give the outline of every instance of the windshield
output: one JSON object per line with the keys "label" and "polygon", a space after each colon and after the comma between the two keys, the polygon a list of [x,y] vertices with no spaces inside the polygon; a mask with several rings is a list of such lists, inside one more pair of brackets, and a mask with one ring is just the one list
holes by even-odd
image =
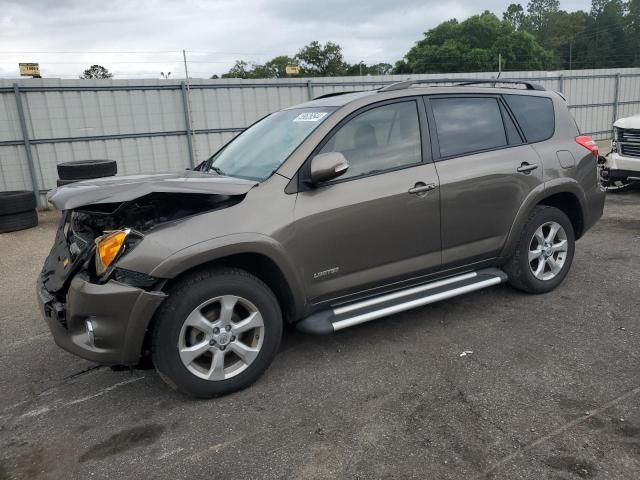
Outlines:
{"label": "windshield", "polygon": [[261,181],[266,179],[275,171],[315,128],[319,126],[330,114],[335,108],[316,108],[295,109],[276,112],[266,117],[243,132],[210,159],[205,166],[205,170],[213,171],[221,175],[253,179]]}

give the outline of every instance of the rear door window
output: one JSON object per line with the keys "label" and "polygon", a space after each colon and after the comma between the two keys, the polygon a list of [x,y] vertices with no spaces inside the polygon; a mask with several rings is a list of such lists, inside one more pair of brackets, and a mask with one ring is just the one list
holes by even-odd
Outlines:
{"label": "rear door window", "polygon": [[460,97],[458,98],[431,98],[430,100],[435,121],[440,153],[441,158],[506,147],[508,144],[499,104],[497,99],[493,97],[480,98]]}
{"label": "rear door window", "polygon": [[545,140],[549,138],[553,135],[555,128],[555,117],[553,103],[550,98],[525,95],[504,95],[505,100],[512,111],[526,138],[527,142],[531,143]]}

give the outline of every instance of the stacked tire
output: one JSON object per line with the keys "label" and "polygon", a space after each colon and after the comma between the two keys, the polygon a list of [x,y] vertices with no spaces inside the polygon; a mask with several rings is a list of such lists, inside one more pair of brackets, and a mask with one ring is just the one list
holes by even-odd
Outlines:
{"label": "stacked tire", "polygon": [[38,224],[38,217],[36,209],[37,205],[35,194],[31,191],[7,191],[5,192],[0,192],[0,233],[16,231],[31,228]]}
{"label": "stacked tire", "polygon": [[117,174],[117,163],[113,160],[80,160],[82,161],[67,162],[61,163],[57,165],[58,176],[57,185],[58,187],[79,181],[112,176]]}

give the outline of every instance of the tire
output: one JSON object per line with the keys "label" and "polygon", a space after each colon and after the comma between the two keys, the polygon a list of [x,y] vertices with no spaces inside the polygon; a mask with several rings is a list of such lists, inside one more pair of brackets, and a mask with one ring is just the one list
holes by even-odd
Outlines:
{"label": "tire", "polygon": [[65,180],[78,180],[98,178],[117,175],[117,163],[113,160],[81,160],[83,161],[67,162],[61,163],[57,165],[57,169],[59,178]]}
{"label": "tire", "polygon": [[[158,311],[152,334],[152,360],[160,376],[173,388],[193,397],[208,398],[219,396],[245,388],[255,382],[269,366],[277,353],[282,335],[283,321],[280,306],[274,294],[262,281],[245,271],[233,268],[218,268],[194,273],[183,279],[170,290],[169,295]],[[259,312],[263,325],[239,334],[240,323],[251,317],[252,312]],[[236,305],[228,309],[235,320],[230,323],[233,327],[227,332],[224,328],[223,302],[232,305],[236,296]],[[200,345],[198,354],[183,361],[189,354],[188,350]],[[222,357],[222,369],[214,367],[214,362]],[[191,320],[205,316],[206,323]],[[249,355],[245,355],[247,344],[253,348]],[[217,325],[221,328],[217,336],[213,328]],[[235,351],[243,351],[245,362]],[[214,379],[204,379],[211,374]],[[186,354],[181,355],[181,347]],[[188,326],[196,324],[200,327]]]}
{"label": "tire", "polygon": [[6,215],[30,211],[37,208],[35,194],[31,191],[7,191],[3,192],[0,192],[0,215]]}
{"label": "tire", "polygon": [[80,180],[69,180],[57,179],[56,182],[57,186],[59,187],[74,183]]}
{"label": "tire", "polygon": [[[514,287],[520,290],[531,293],[546,293],[556,288],[565,278],[570,268],[575,250],[575,235],[572,224],[566,214],[556,207],[540,205],[535,207],[523,228],[514,253],[507,262],[504,268],[509,278],[509,283]],[[537,235],[540,228],[545,241],[549,240],[552,224],[561,227],[551,240],[552,246],[542,242],[543,238]],[[533,258],[530,262],[530,252]]]}
{"label": "tire", "polygon": [[38,225],[38,216],[36,210],[34,209],[29,211],[5,215],[0,215],[0,233],[4,233],[22,230],[34,227]]}

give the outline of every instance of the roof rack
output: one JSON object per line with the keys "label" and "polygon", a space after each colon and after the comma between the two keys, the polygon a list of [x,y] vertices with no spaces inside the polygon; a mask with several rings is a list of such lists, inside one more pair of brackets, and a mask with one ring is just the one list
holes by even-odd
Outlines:
{"label": "roof rack", "polygon": [[453,78],[451,79],[432,79],[410,80],[394,83],[380,89],[379,92],[392,91],[407,89],[415,85],[424,84],[454,83],[452,86],[468,86],[480,84],[508,84],[515,84],[524,85],[527,90],[545,91],[546,90],[543,86],[523,80],[507,79],[480,79],[458,78]]}
{"label": "roof rack", "polygon": [[314,97],[313,100],[315,100],[337,96],[354,93],[358,93],[363,91],[361,90],[356,90],[354,91],[349,91],[333,92],[321,95],[317,97]]}

